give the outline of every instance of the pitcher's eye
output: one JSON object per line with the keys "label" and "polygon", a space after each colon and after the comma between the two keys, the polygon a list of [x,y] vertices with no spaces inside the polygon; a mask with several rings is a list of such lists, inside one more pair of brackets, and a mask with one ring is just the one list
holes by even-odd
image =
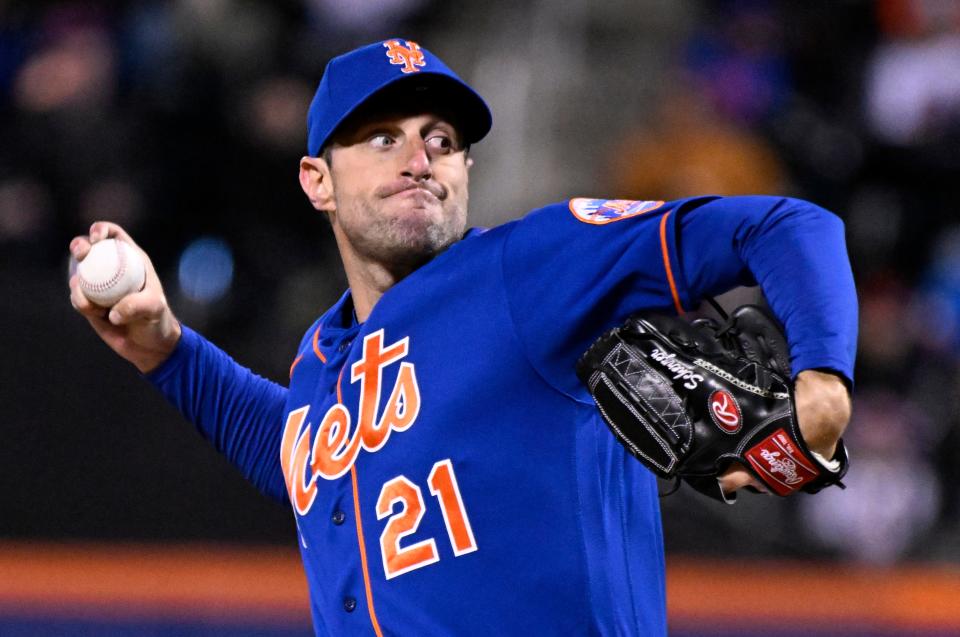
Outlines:
{"label": "pitcher's eye", "polygon": [[431,149],[437,151],[448,151],[453,149],[453,142],[450,137],[444,134],[437,134],[428,138],[426,141],[427,146]]}
{"label": "pitcher's eye", "polygon": [[386,134],[379,134],[372,136],[369,140],[369,144],[376,148],[385,148],[390,146],[394,143],[394,139],[390,136]]}

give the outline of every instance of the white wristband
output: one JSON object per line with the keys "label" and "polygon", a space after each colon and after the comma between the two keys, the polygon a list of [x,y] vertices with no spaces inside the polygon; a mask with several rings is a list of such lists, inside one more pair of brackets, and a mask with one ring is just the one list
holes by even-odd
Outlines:
{"label": "white wristband", "polygon": [[811,454],[829,471],[832,473],[836,473],[840,470],[841,462],[837,459],[827,460],[820,454],[816,452],[811,450]]}

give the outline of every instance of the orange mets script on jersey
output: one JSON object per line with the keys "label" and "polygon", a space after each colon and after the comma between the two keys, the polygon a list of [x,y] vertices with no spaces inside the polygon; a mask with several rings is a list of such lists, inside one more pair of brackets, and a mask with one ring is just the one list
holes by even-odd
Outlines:
{"label": "orange mets script on jersey", "polygon": [[362,357],[351,366],[350,383],[360,382],[357,426],[351,431],[351,414],[343,402],[338,381],[338,402],[330,407],[320,422],[314,440],[310,423],[305,424],[310,405],[291,411],[288,415],[281,444],[281,464],[291,502],[299,515],[306,515],[316,498],[318,478],[333,480],[345,475],[353,465],[361,448],[374,453],[385,445],[392,431],[404,431],[414,424],[420,409],[420,395],[414,365],[408,362],[400,362],[398,373],[382,414],[378,414],[382,391],[384,369],[404,358],[409,352],[409,337],[384,348],[384,329],[364,337]]}
{"label": "orange mets script on jersey", "polygon": [[406,40],[406,47],[402,46],[399,40],[389,40],[382,45],[387,48],[386,53],[392,65],[402,65],[401,71],[404,73],[412,73],[417,72],[426,64],[423,53],[419,45],[415,42]]}

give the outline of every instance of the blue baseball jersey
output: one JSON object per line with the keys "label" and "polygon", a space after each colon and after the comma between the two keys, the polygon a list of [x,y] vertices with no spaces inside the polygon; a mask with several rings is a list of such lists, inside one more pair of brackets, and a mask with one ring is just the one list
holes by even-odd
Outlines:
{"label": "blue baseball jersey", "polygon": [[839,218],[802,200],[766,197],[702,198],[671,202],[577,199],[536,210],[519,220],[485,231],[475,230],[386,292],[362,325],[355,320],[349,291],[308,330],[297,351],[288,389],[253,375],[187,327],[173,356],[149,377],[263,492],[289,504],[296,519],[316,635],[665,635],[666,629],[664,557],[656,479],[615,441],[574,371],[577,358],[599,334],[643,307],[677,312],[695,307],[702,298],[738,285],[759,283],[788,333],[794,369],[830,369],[851,380],[856,338],[856,299]]}

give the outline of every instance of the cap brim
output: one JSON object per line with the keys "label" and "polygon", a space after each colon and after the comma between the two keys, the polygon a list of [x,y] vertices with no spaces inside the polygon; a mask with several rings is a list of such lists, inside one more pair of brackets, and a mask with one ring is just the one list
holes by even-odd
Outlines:
{"label": "cap brim", "polygon": [[324,143],[324,147],[354,114],[369,109],[389,108],[389,104],[376,103],[381,98],[388,99],[396,95],[407,109],[411,105],[422,106],[424,111],[435,111],[450,116],[462,134],[467,145],[480,141],[492,127],[492,115],[484,100],[472,89],[462,81],[440,72],[421,71],[407,76],[401,76],[383,84],[363,97],[357,105],[342,115],[332,128]]}

